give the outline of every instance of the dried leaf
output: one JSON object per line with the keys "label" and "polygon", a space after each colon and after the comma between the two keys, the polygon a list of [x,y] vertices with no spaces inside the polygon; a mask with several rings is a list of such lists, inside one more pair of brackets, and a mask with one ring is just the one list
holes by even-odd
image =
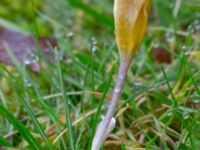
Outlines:
{"label": "dried leaf", "polygon": [[165,63],[170,64],[172,60],[171,55],[171,54],[164,49],[162,48],[154,48],[152,52],[153,57],[156,62],[161,63]]}
{"label": "dried leaf", "polygon": [[[40,70],[40,66],[34,57],[37,55],[37,48],[36,43],[33,38],[32,36],[23,34],[18,32],[14,32],[6,29],[0,29],[0,63],[3,63],[9,65],[14,65],[8,54],[7,54],[5,45],[7,45],[12,52],[13,54],[19,62],[19,63],[28,65],[32,71],[37,72],[41,71]],[[56,40],[48,38],[49,37],[40,37],[38,41],[39,41],[39,46],[41,49],[44,56],[44,59],[52,62],[54,59],[53,54],[51,49],[56,47],[58,45],[57,44]]]}

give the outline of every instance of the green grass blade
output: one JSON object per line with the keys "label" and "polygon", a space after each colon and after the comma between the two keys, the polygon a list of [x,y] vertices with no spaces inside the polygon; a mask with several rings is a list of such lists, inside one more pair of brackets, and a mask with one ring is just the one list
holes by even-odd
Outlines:
{"label": "green grass blade", "polygon": [[112,18],[108,17],[104,14],[100,12],[97,11],[91,7],[78,0],[68,0],[69,3],[72,7],[80,9],[86,12],[86,13],[90,15],[100,22],[113,28],[114,27],[114,23]]}
{"label": "green grass blade", "polygon": [[196,80],[196,79],[192,73],[191,69],[189,69],[193,67],[190,65],[189,64],[190,68],[189,66],[188,69],[189,75],[193,85],[194,85],[196,91],[199,96],[200,96],[200,91],[198,83]]}
{"label": "green grass blade", "polygon": [[[38,103],[41,107],[42,108],[48,113],[49,113],[49,114],[52,118],[60,123],[61,123],[59,119],[59,117],[54,114],[52,109],[43,102],[45,101],[43,101],[41,96],[40,95],[36,95],[39,97],[34,96],[30,91],[25,88],[23,88],[20,86],[24,84],[20,82],[19,82],[12,73],[8,70],[7,69],[5,66],[1,66],[1,70],[2,69],[7,72],[10,77],[15,80],[18,88],[24,92],[25,92],[32,96],[32,98],[34,98]],[[33,87],[36,93],[38,93],[36,88],[35,87],[33,83]],[[22,70],[23,69],[19,69],[19,71],[23,74],[24,74]]]}
{"label": "green grass blade", "polygon": [[58,71],[60,83],[60,86],[62,94],[63,101],[64,105],[65,113],[66,121],[68,130],[67,134],[68,133],[69,142],[71,150],[74,150],[74,135],[72,127],[72,123],[70,113],[69,104],[69,100],[66,93],[65,87],[63,81],[63,77],[60,63],[58,55],[58,51],[56,49],[55,52],[58,67]]}
{"label": "green grass blade", "polygon": [[34,113],[29,105],[24,99],[23,97],[19,97],[18,99],[20,100],[24,107],[27,111],[29,115],[31,118],[31,120],[34,125],[34,126],[38,132],[39,133],[46,144],[47,148],[50,150],[52,150],[52,148],[48,140],[46,135],[40,125],[37,119],[34,114]]}
{"label": "green grass blade", "polygon": [[0,136],[0,146],[13,147],[13,145],[4,138],[5,137]]}
{"label": "green grass blade", "polygon": [[114,72],[115,64],[114,66],[113,64],[112,69],[109,75],[109,79],[104,91],[102,96],[100,100],[100,102],[98,106],[97,111],[94,117],[94,119],[92,123],[92,130],[89,143],[89,149],[91,149],[92,143],[93,138],[95,134],[97,124],[100,117],[101,111],[102,105],[103,107],[104,100],[108,91],[110,87],[112,82],[112,77]]}
{"label": "green grass blade", "polygon": [[36,150],[42,150],[42,148],[40,144],[33,136],[30,132],[30,130],[25,127],[16,117],[1,105],[0,106],[0,114],[7,118],[8,120],[14,127],[15,128],[19,131],[24,138],[29,144],[29,146]]}
{"label": "green grass blade", "polygon": [[177,101],[175,97],[172,92],[171,86],[170,86],[168,78],[165,71],[163,67],[162,66],[162,70],[164,77],[164,78],[166,81],[168,88],[169,91],[172,98],[174,107],[178,106],[177,105]]}

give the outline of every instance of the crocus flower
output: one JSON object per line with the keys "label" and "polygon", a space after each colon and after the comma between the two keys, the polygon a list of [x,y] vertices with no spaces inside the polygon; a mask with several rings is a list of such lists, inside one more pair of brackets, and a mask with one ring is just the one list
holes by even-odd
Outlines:
{"label": "crocus flower", "polygon": [[116,39],[120,54],[121,57],[127,57],[131,59],[137,50],[143,38],[144,33],[146,28],[147,21],[150,8],[150,1],[148,0],[115,0],[114,9],[115,30]]}
{"label": "crocus flower", "polygon": [[108,134],[110,133],[112,128],[114,128],[112,124],[113,117],[123,86],[129,67],[133,57],[139,47],[144,35],[148,18],[150,7],[150,0],[115,0],[114,3],[114,13],[115,29],[115,33],[117,45],[119,50],[120,58],[120,64],[119,69],[118,76],[113,94],[112,99],[105,117],[102,118],[102,120],[98,126],[94,138],[92,145],[92,150],[99,150],[101,146],[106,139]]}

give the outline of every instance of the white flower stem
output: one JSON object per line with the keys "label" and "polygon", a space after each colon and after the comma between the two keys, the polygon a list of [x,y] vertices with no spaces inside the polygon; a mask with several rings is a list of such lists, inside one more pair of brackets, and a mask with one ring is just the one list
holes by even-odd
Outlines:
{"label": "white flower stem", "polygon": [[96,132],[95,137],[97,134],[98,138],[95,140],[95,144],[93,140],[93,143],[92,150],[99,150],[100,147],[103,143],[102,139],[104,138],[104,134],[105,134],[107,130],[111,120],[114,115],[117,104],[120,98],[121,93],[124,83],[126,77],[131,61],[131,59],[127,59],[126,57],[121,57],[117,80],[116,79],[116,84],[113,92],[112,99],[107,111],[106,115],[103,119],[101,123],[101,128],[98,128]]}

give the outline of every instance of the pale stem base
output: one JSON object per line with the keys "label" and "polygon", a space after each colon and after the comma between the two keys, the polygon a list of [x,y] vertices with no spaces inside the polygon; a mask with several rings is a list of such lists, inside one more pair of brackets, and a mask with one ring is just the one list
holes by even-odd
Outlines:
{"label": "pale stem base", "polygon": [[99,128],[97,128],[96,134],[95,134],[92,146],[92,150],[99,150],[101,146],[106,138],[105,135],[107,132],[107,130],[112,118],[114,115],[117,104],[120,98],[121,93],[124,83],[126,77],[131,61],[130,59],[126,59],[125,57],[121,57],[121,58],[118,75],[116,82],[116,84],[113,93],[112,99],[107,111],[106,115],[101,122],[101,127]]}

